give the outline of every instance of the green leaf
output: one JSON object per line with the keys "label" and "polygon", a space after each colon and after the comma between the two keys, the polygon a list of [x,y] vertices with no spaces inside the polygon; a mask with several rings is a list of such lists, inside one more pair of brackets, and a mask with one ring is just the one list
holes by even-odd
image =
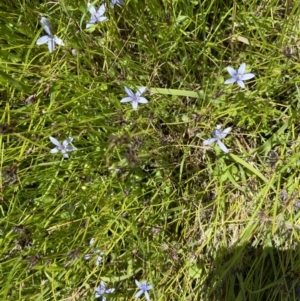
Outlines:
{"label": "green leaf", "polygon": [[149,90],[153,93],[163,94],[164,95],[183,96],[191,97],[195,98],[199,98],[203,99],[204,97],[204,92],[201,90],[196,92],[192,91],[181,90],[175,89],[155,88],[150,88]]}
{"label": "green leaf", "polygon": [[16,80],[7,74],[3,72],[0,69],[0,77],[6,81],[7,81],[13,86],[17,89],[24,92],[28,93],[30,92],[30,88],[22,83],[22,82]]}
{"label": "green leaf", "polygon": [[201,273],[202,269],[201,268],[194,265],[194,266],[189,267],[189,274],[191,278],[196,279],[200,277],[201,277]]}
{"label": "green leaf", "polygon": [[229,154],[229,155],[235,162],[240,164],[242,165],[265,182],[265,183],[269,183],[269,181],[261,172],[245,161],[239,157],[233,154]]}

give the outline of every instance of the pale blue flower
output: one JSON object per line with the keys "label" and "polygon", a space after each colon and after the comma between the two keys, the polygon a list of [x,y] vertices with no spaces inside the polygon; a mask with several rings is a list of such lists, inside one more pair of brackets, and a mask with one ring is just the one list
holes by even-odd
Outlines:
{"label": "pale blue flower", "polygon": [[104,295],[112,293],[115,291],[115,288],[106,289],[106,286],[104,282],[102,280],[99,285],[95,290],[96,290],[95,297],[96,298],[102,297],[102,301],[106,301],[106,296]]}
{"label": "pale blue flower", "polygon": [[105,16],[103,16],[106,10],[106,4],[103,4],[99,7],[98,12],[96,9],[89,1],[87,5],[88,7],[88,9],[91,15],[91,18],[89,22],[87,23],[86,28],[88,28],[95,24],[96,22],[100,22],[108,20],[109,19]]}
{"label": "pale blue flower", "polygon": [[128,102],[132,102],[132,106],[134,110],[136,110],[138,106],[138,103],[148,103],[148,100],[145,98],[140,96],[144,93],[144,92],[146,89],[146,87],[142,87],[138,89],[138,91],[134,94],[132,90],[131,90],[125,86],[125,92],[127,93],[128,97],[123,98],[120,102],[123,103]]}
{"label": "pale blue flower", "polygon": [[41,45],[46,43],[48,44],[48,48],[50,53],[54,51],[55,47],[55,43],[56,44],[60,46],[64,46],[64,42],[59,38],[51,33],[51,24],[49,20],[47,18],[43,17],[42,17],[40,21],[41,23],[44,27],[44,29],[47,34],[48,35],[43,36],[37,40],[37,45]]}
{"label": "pale blue flower", "polygon": [[123,4],[124,6],[124,1],[122,0],[111,0],[111,4],[110,5],[112,9],[115,5],[115,4],[119,3],[118,4],[122,6]]}
{"label": "pale blue flower", "polygon": [[203,141],[204,146],[205,145],[209,145],[215,142],[217,142],[220,148],[226,153],[230,152],[229,151],[227,147],[222,143],[221,139],[225,138],[230,131],[231,131],[231,127],[226,128],[223,132],[221,129],[221,125],[217,125],[216,128],[211,134],[213,138],[206,140]]}
{"label": "pale blue flower", "polygon": [[69,158],[67,152],[69,152],[77,150],[77,148],[71,145],[68,145],[72,142],[73,138],[72,137],[68,137],[68,138],[64,140],[62,144],[56,139],[52,137],[50,137],[50,141],[56,146],[55,148],[51,149],[50,153],[54,154],[55,153],[60,152],[62,153],[64,158]]}
{"label": "pale blue flower", "polygon": [[256,76],[252,73],[246,73],[245,75],[246,63],[242,63],[237,71],[231,67],[227,67],[227,69],[232,78],[226,80],[225,83],[226,84],[237,83],[241,88],[245,88],[244,82],[242,81],[248,80]]}
{"label": "pale blue flower", "polygon": [[144,294],[147,301],[151,300],[150,299],[148,292],[148,291],[152,289],[154,287],[151,285],[147,285],[147,281],[145,280],[144,280],[140,283],[139,281],[135,280],[135,282],[139,290],[135,295],[135,298],[138,298]]}
{"label": "pale blue flower", "polygon": [[[89,260],[91,256],[91,255],[96,254],[100,254],[97,256],[96,263],[95,261],[96,266],[100,266],[99,265],[101,262],[103,258],[104,253],[99,250],[97,250],[91,254],[86,254],[84,257],[85,260]],[[94,238],[92,238],[89,243],[92,248],[94,244]]]}

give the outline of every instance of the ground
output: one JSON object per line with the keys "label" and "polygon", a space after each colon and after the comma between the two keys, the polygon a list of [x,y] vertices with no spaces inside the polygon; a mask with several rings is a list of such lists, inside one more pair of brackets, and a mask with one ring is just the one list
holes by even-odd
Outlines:
{"label": "ground", "polygon": [[[296,300],[300,297],[299,210],[300,206],[299,191],[299,112],[300,102],[298,49],[300,41],[299,2],[272,0],[266,1],[126,0],[124,5],[111,8],[108,0],[105,15],[109,19],[85,29],[91,17],[84,0],[38,1],[5,0],[0,3],[0,131],[1,159],[0,204],[0,295],[3,300],[95,300],[95,289],[103,280],[107,289],[115,288],[114,293],[106,294],[107,300],[133,300],[138,290],[135,281],[147,280],[154,288],[148,292],[151,300],[204,300]],[[40,22],[42,16],[51,21],[53,33],[65,43],[50,53],[46,44],[37,45],[37,40],[46,34]],[[229,77],[227,66],[237,69],[246,62],[246,73],[254,73],[255,77],[246,81],[244,89],[237,85],[224,83]],[[216,143],[205,146],[202,142],[210,138],[217,125],[232,130],[222,141],[230,151],[225,154]],[[124,86],[136,93],[141,86],[147,88],[143,95],[148,101],[133,111],[131,103],[119,103],[127,95]],[[72,145],[78,149],[67,153],[70,158],[64,158],[61,152],[49,153],[55,147],[49,137],[62,141],[73,136]],[[94,0],[97,9],[102,2]]]}

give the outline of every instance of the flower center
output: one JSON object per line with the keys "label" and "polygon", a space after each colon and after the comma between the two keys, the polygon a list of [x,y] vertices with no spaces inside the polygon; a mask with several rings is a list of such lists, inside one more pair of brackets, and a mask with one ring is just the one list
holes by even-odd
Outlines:
{"label": "flower center", "polygon": [[100,295],[101,295],[105,294],[106,290],[104,286],[100,286]]}
{"label": "flower center", "polygon": [[217,139],[221,139],[221,134],[223,133],[219,130],[217,129],[215,130],[211,133],[212,137]]}

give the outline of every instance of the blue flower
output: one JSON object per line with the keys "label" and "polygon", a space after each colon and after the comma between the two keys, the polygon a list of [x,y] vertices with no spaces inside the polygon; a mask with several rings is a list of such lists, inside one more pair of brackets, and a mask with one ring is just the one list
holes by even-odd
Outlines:
{"label": "blue flower", "polygon": [[105,283],[102,280],[99,285],[95,290],[96,290],[95,297],[96,298],[102,297],[102,301],[106,301],[106,297],[105,294],[109,294],[114,292],[115,290],[115,288],[106,289]]}
{"label": "blue flower", "polygon": [[226,128],[223,132],[221,129],[221,125],[217,125],[215,130],[211,134],[213,138],[206,140],[203,141],[204,146],[205,145],[209,145],[215,142],[217,142],[220,148],[226,153],[230,152],[229,151],[227,147],[222,143],[221,139],[225,138],[230,131],[231,131],[231,127]]}
{"label": "blue flower", "polygon": [[132,102],[132,106],[134,110],[136,110],[138,106],[138,103],[148,103],[148,101],[146,98],[142,97],[141,98],[142,93],[146,90],[146,87],[142,87],[138,89],[138,90],[135,95],[133,92],[133,91],[126,87],[124,87],[125,89],[125,91],[129,97],[126,97],[124,98],[119,102],[123,103],[128,102]]}
{"label": "blue flower", "polygon": [[144,280],[140,283],[139,281],[135,280],[135,282],[137,286],[139,289],[139,291],[135,294],[135,298],[139,298],[142,294],[144,294],[147,301],[151,300],[150,299],[148,292],[148,291],[152,289],[154,287],[151,285],[147,285],[147,282],[148,281]]}
{"label": "blue flower", "polygon": [[64,158],[69,158],[67,152],[69,152],[77,150],[77,148],[71,145],[68,145],[72,142],[73,138],[72,137],[68,137],[68,138],[64,140],[62,144],[56,139],[52,137],[50,137],[50,141],[56,146],[55,148],[51,149],[50,153],[54,154],[60,151],[63,155]]}
{"label": "blue flower", "polygon": [[102,4],[96,12],[96,8],[88,2],[87,7],[88,5],[88,9],[91,15],[91,18],[89,22],[87,23],[86,28],[88,28],[95,24],[96,22],[100,22],[108,20],[108,18],[104,16],[103,16],[105,12],[106,8],[106,4]]}
{"label": "blue flower", "polygon": [[[89,260],[91,256],[91,255],[96,254],[98,254],[96,261],[96,266],[100,266],[99,265],[103,258],[104,253],[99,250],[94,250],[96,251],[91,254],[90,253],[85,255],[84,258],[85,260]],[[91,238],[90,243],[89,243],[92,248],[93,248],[94,242],[94,238]]]}
{"label": "blue flower", "polygon": [[124,1],[122,0],[111,0],[111,4],[110,5],[112,9],[116,3],[117,5],[117,3],[122,6],[123,4],[124,6]]}
{"label": "blue flower", "polygon": [[43,36],[37,40],[37,45],[41,45],[47,43],[48,43],[48,48],[50,53],[54,51],[55,47],[55,44],[62,46],[64,46],[64,42],[55,35],[54,36],[51,32],[51,24],[49,20],[47,18],[43,17],[42,17],[40,21],[41,23],[44,27],[44,29],[47,34],[48,35]]}
{"label": "blue flower", "polygon": [[225,84],[229,84],[237,82],[237,83],[241,88],[245,88],[244,82],[242,81],[248,80],[256,76],[252,73],[246,73],[245,75],[246,63],[242,63],[237,71],[231,67],[227,67],[227,69],[232,78],[226,80],[225,83]]}

